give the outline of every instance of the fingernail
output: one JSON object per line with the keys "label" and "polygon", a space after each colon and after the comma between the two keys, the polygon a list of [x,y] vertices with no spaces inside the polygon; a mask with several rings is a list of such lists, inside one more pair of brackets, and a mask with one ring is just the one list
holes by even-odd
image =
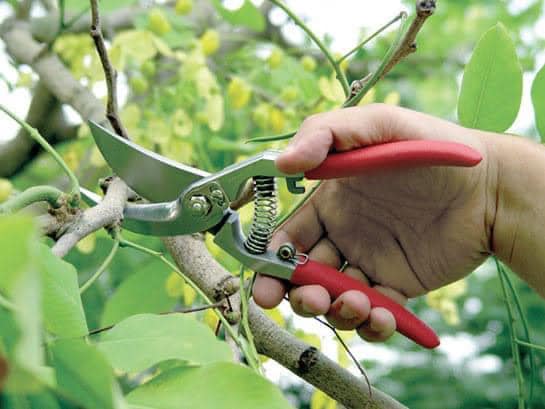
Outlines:
{"label": "fingernail", "polygon": [[357,315],[352,310],[352,309],[348,307],[345,303],[342,303],[341,308],[340,306],[339,313],[340,317],[346,320],[350,320],[356,318]]}

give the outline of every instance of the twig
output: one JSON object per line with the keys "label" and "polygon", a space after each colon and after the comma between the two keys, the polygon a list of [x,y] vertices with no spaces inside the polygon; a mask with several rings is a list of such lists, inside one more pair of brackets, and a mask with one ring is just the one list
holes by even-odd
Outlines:
{"label": "twig", "polygon": [[118,111],[117,98],[117,87],[116,80],[117,74],[109,59],[101,29],[98,7],[98,0],[90,0],[91,4],[91,21],[92,19],[90,34],[95,44],[96,49],[101,61],[105,76],[108,92],[106,115],[115,132],[122,137],[126,139],[129,139],[127,132],[120,120]]}
{"label": "twig", "polygon": [[393,56],[384,70],[382,76],[387,74],[401,60],[410,54],[415,52],[417,48],[415,40],[417,35],[425,22],[435,11],[436,7],[436,0],[417,0],[415,6],[416,14],[403,38],[401,43]]}
{"label": "twig", "polygon": [[394,42],[389,49],[377,70],[370,76],[366,76],[362,80],[356,81],[352,84],[352,88],[351,97],[343,104],[343,108],[357,105],[365,95],[384,75],[386,69],[390,64],[401,44],[403,40],[403,33],[405,30],[405,25],[407,14],[403,12],[401,15],[401,24]]}
{"label": "twig", "polygon": [[80,295],[84,293],[100,276],[106,269],[109,265],[113,259],[119,248],[119,244],[120,240],[119,236],[119,232],[116,230],[114,233],[114,243],[110,252],[104,261],[94,274],[80,287]]}
{"label": "twig", "polygon": [[69,177],[71,183],[70,204],[74,206],[77,206],[80,197],[78,180],[75,175],[70,169],[61,157],[41,135],[38,131],[23,120],[19,118],[12,112],[2,105],[0,105],[0,110],[9,116],[18,123],[21,127],[25,129],[28,133],[45,151],[49,153]]}
{"label": "twig", "polygon": [[533,349],[537,349],[543,351],[545,351],[545,346],[535,344],[526,342],[518,339],[514,340],[519,344]]}
{"label": "twig", "polygon": [[372,396],[372,387],[370,381],[366,372],[352,352],[345,342],[342,338],[337,331],[335,327],[325,321],[324,321],[317,317],[314,318],[314,319],[329,328],[334,334],[355,365],[359,371],[365,379],[368,386],[369,392],[369,396]]}
{"label": "twig", "polygon": [[285,12],[294,22],[297,25],[303,29],[306,33],[318,47],[326,58],[329,61],[333,68],[346,96],[348,96],[350,92],[348,81],[345,74],[329,50],[325,45],[309,27],[281,0],[269,0],[274,4]]}
{"label": "twig", "polygon": [[63,200],[66,196],[62,191],[52,186],[33,186],[18,194],[4,203],[0,204],[0,213],[14,213],[34,203],[45,201],[52,207],[55,208],[62,206]]}
{"label": "twig", "polygon": [[[159,315],[184,314],[193,313],[210,309],[215,308],[220,308],[225,307],[225,302],[219,302],[213,304],[194,307],[189,308],[163,312],[159,313]],[[88,334],[88,336],[96,335],[97,334],[111,329],[118,324],[114,324],[92,330]]]}
{"label": "twig", "polygon": [[339,64],[354,53],[360,49],[381,33],[400,19],[402,18],[403,14],[402,12],[396,16],[362,41],[352,49],[342,56],[336,61],[338,65]]}

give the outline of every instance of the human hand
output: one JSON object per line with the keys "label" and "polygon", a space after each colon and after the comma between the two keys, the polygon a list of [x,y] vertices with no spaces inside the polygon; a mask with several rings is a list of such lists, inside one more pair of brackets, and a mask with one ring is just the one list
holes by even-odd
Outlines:
{"label": "human hand", "polygon": [[[490,160],[485,137],[482,132],[465,128],[421,113],[382,104],[344,109],[312,116],[305,121],[286,150],[277,160],[277,168],[286,173],[303,172],[317,167],[326,157],[330,150],[345,151],[373,144],[412,139],[444,140],[462,143],[479,151],[483,157],[482,163],[473,168],[437,167],[376,171],[362,176],[324,181],[312,196],[274,235],[271,247],[275,248],[286,242],[292,242],[299,252],[308,253],[309,257],[339,269],[345,261],[348,266],[344,272],[371,285],[399,303],[404,304],[407,297],[417,296],[461,278],[481,263],[491,252],[491,233],[496,211],[494,170],[495,160]],[[278,305],[288,290],[290,303],[297,314],[304,316],[324,315],[332,325],[342,330],[356,329],[363,338],[372,341],[383,341],[395,332],[395,320],[390,312],[382,308],[370,308],[368,297],[357,291],[349,291],[332,301],[325,288],[315,285],[288,289],[285,282],[266,276],[259,276],[253,289],[254,301],[266,309]]]}

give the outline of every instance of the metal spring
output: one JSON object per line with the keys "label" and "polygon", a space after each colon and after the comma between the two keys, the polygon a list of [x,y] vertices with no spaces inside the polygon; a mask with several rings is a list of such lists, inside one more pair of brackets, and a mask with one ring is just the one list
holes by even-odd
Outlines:
{"label": "metal spring", "polygon": [[254,188],[254,212],[252,221],[247,238],[243,244],[249,252],[255,254],[260,254],[265,253],[270,242],[276,225],[277,208],[276,187],[275,177],[266,176],[256,176],[253,178]]}

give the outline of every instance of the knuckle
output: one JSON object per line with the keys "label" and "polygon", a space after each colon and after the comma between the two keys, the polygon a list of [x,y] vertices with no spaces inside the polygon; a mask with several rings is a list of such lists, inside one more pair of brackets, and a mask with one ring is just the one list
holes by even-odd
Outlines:
{"label": "knuckle", "polygon": [[300,129],[307,128],[312,128],[319,127],[321,123],[322,114],[312,114],[304,119],[301,125]]}

